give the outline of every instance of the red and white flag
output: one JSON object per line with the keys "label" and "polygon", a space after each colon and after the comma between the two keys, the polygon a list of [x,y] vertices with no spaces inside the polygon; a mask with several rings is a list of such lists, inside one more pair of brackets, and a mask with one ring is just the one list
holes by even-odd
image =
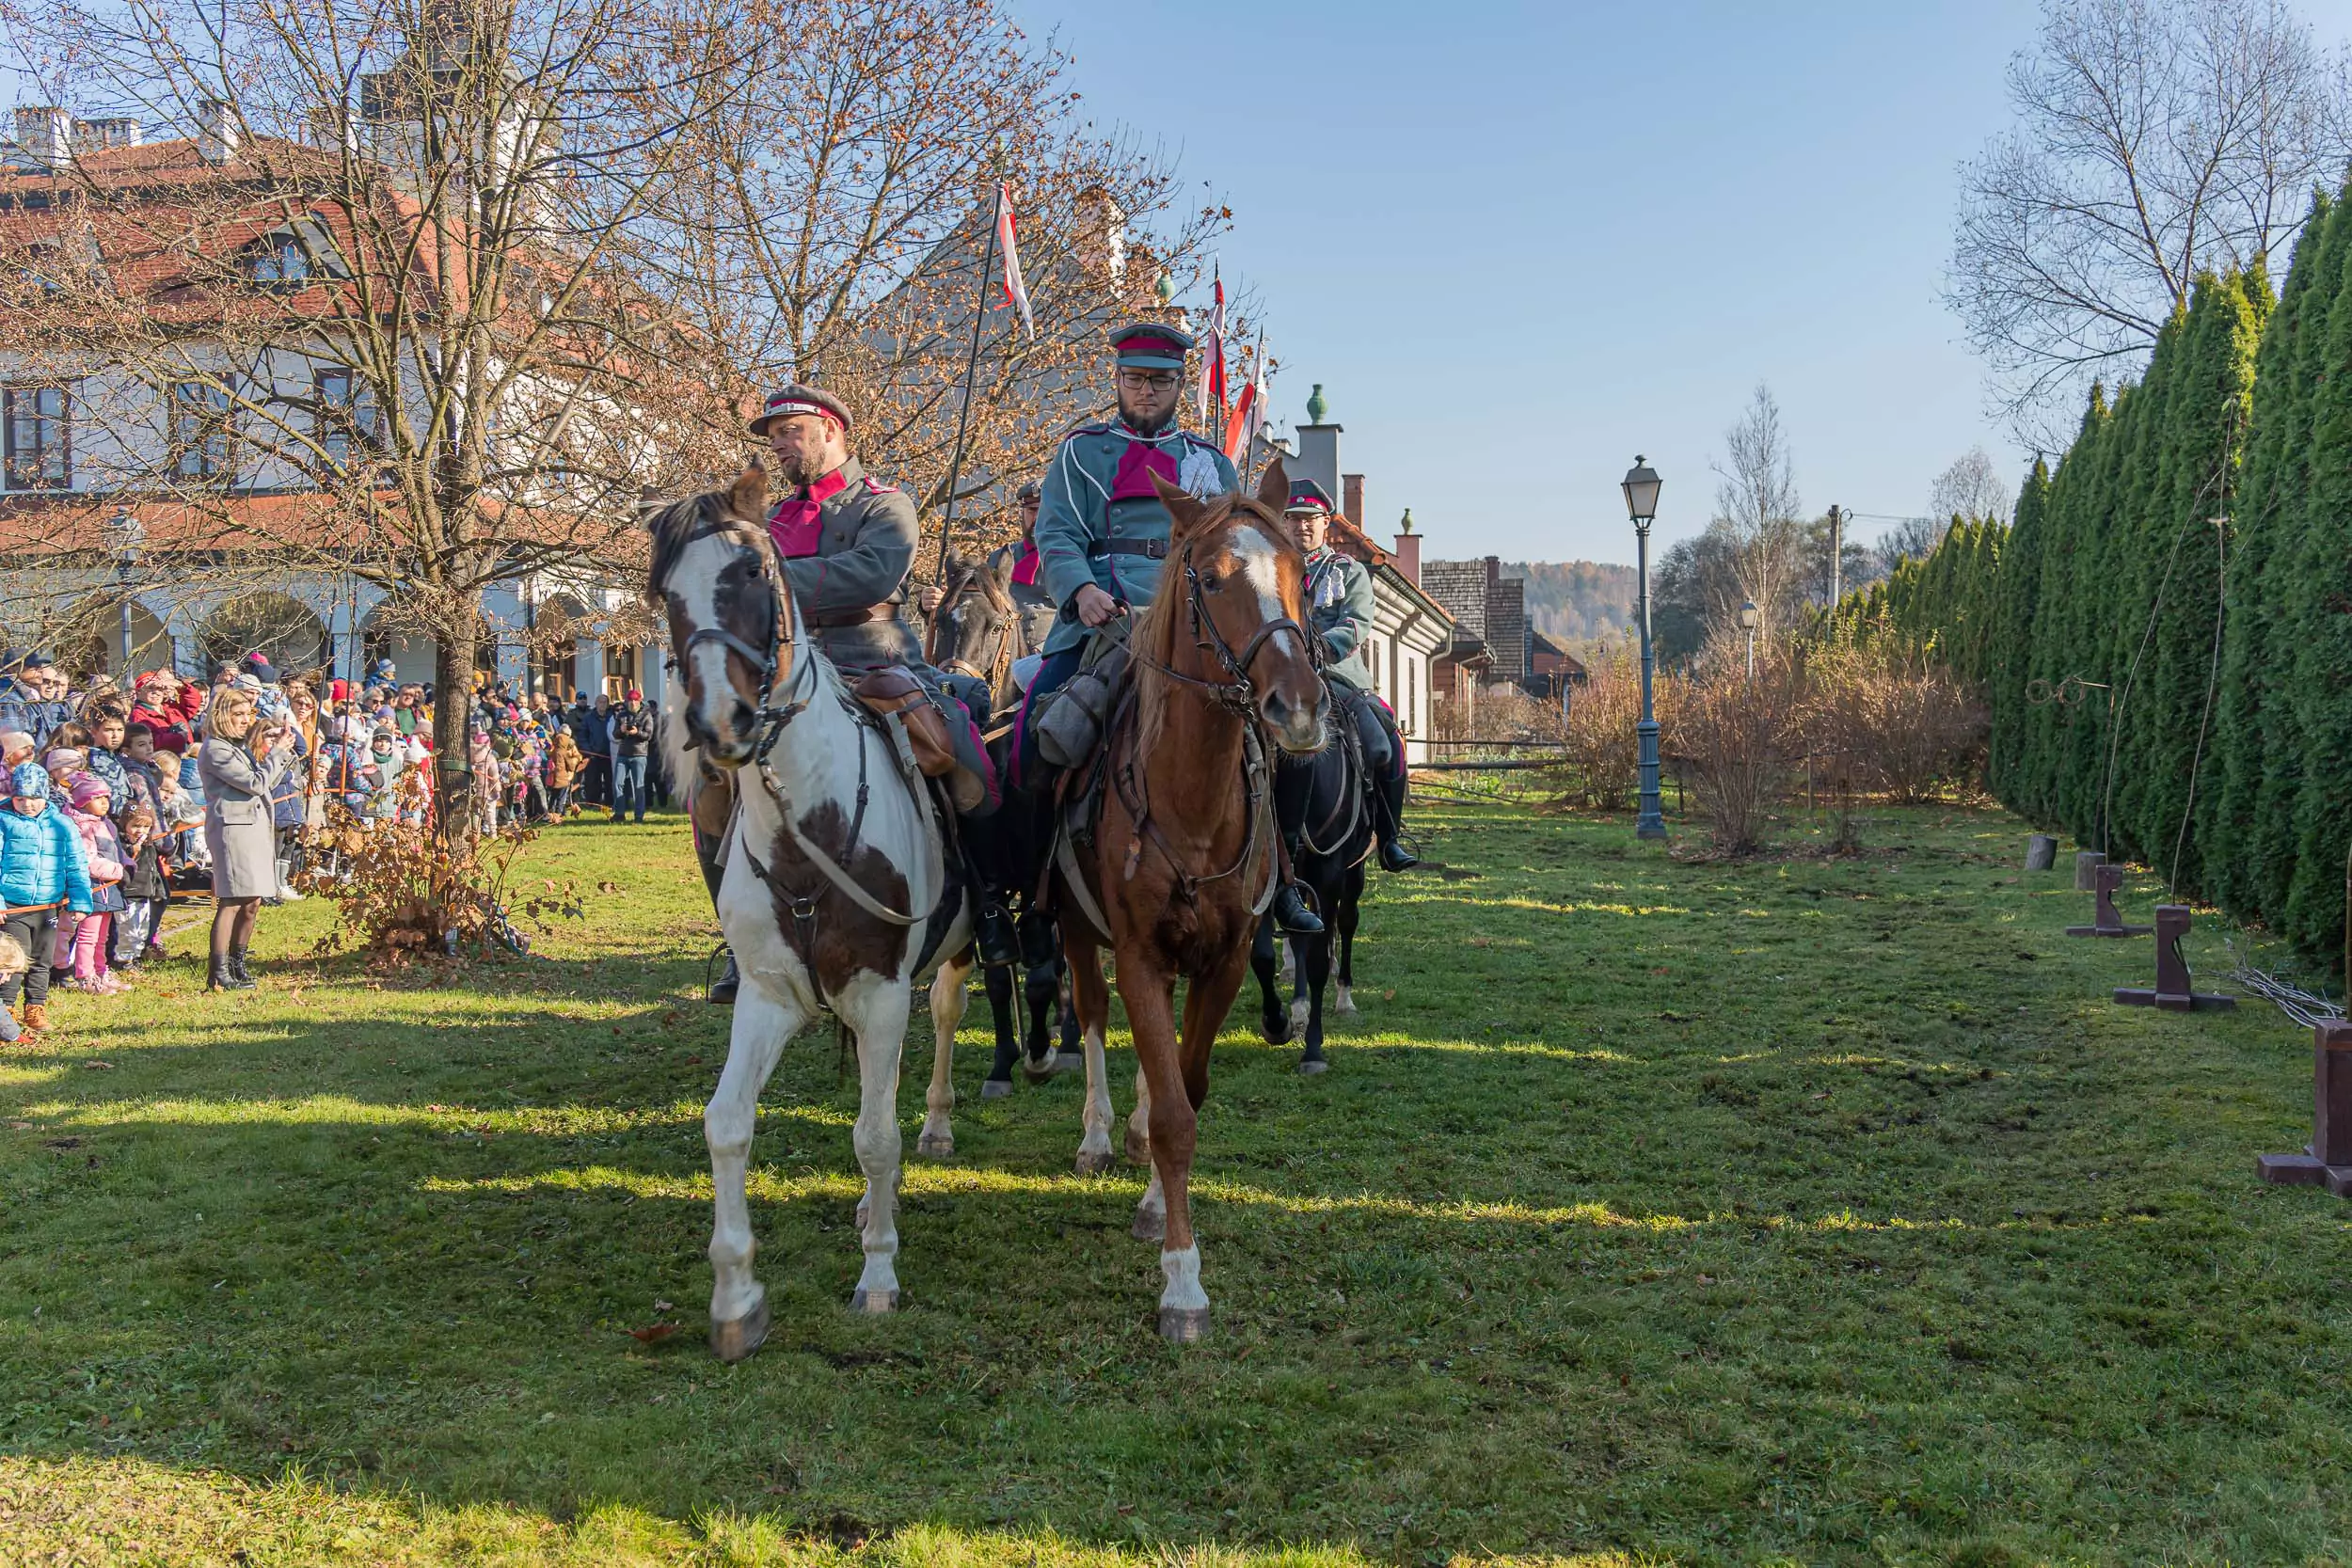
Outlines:
{"label": "red and white flag", "polygon": [[1214,407],[1218,422],[1222,423],[1227,414],[1227,393],[1225,354],[1227,313],[1220,270],[1216,277],[1213,308],[1202,341],[1202,373],[1196,389],[1196,420],[1204,428],[1215,428],[1208,423]]}
{"label": "red and white flag", "polygon": [[1023,278],[1016,246],[1015,214],[1008,184],[1000,183],[996,235],[997,245],[1003,260],[1004,277],[1003,284],[1008,304],[1018,310],[1027,337],[1034,341],[1035,330],[1029,300]]}
{"label": "red and white flag", "polygon": [[1251,380],[1244,387],[1235,402],[1225,430],[1223,451],[1230,461],[1239,464],[1266,404],[1266,359],[1262,338],[1254,355]]}

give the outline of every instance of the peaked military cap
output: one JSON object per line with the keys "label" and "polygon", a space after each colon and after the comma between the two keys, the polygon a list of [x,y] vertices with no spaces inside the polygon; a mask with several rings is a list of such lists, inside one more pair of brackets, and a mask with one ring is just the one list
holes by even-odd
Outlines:
{"label": "peaked military cap", "polygon": [[1184,370],[1185,354],[1195,346],[1197,339],[1183,329],[1158,322],[1138,320],[1122,323],[1109,329],[1108,335],[1115,350],[1117,366],[1124,368]]}
{"label": "peaked military cap", "polygon": [[1285,513],[1316,513],[1330,514],[1335,510],[1331,498],[1320,483],[1311,478],[1300,478],[1291,482]]}
{"label": "peaked military cap", "polygon": [[818,415],[833,418],[847,431],[851,423],[847,407],[835,397],[822,389],[793,382],[771,392],[765,399],[762,410],[749,424],[749,434],[763,436],[775,420],[793,415]]}

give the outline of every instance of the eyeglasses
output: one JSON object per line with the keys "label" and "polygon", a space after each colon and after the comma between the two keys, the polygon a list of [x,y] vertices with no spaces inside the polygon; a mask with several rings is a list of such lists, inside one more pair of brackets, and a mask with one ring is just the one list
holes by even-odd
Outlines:
{"label": "eyeglasses", "polygon": [[1181,378],[1177,372],[1149,372],[1134,370],[1123,370],[1119,372],[1118,380],[1122,387],[1137,390],[1166,391],[1174,388]]}

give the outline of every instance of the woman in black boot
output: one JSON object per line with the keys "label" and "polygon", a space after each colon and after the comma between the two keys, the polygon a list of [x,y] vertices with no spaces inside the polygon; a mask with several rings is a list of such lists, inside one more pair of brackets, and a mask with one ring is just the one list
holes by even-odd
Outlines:
{"label": "woman in black boot", "polygon": [[206,737],[199,755],[199,768],[207,798],[205,834],[212,860],[215,911],[212,927],[208,990],[253,989],[245,964],[262,898],[277,893],[276,832],[270,796],[294,765],[290,729],[281,721],[258,722],[253,693],[234,686],[219,689],[206,716]]}

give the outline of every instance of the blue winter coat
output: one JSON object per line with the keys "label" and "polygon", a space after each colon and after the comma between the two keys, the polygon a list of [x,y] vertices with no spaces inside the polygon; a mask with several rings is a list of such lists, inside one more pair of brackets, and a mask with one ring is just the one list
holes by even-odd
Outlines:
{"label": "blue winter coat", "polygon": [[74,912],[92,912],[95,902],[80,836],[72,823],[52,803],[36,816],[25,816],[9,804],[0,803],[0,901],[12,908],[48,905],[65,899]]}

